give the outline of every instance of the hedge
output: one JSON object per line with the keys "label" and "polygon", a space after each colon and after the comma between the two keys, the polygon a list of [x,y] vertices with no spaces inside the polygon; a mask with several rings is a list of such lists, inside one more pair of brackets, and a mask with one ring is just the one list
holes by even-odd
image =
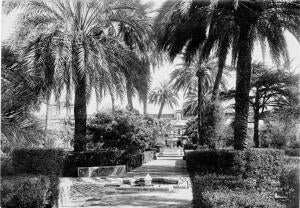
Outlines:
{"label": "hedge", "polygon": [[62,175],[63,167],[66,155],[65,151],[61,149],[15,149],[12,154],[12,163],[14,170],[15,174],[23,174],[44,175]]}
{"label": "hedge", "polygon": [[284,168],[280,177],[280,190],[279,194],[285,197],[286,199],[286,203],[287,207],[292,207],[290,208],[296,207],[294,208],[299,207],[300,197],[299,199],[300,193],[300,183],[299,179],[300,173],[300,169],[299,165],[295,166],[288,166]]}
{"label": "hedge", "polygon": [[280,203],[276,202],[273,192],[261,192],[251,189],[251,181],[246,182],[236,177],[223,176],[209,175],[205,176],[197,176],[193,177],[192,183],[193,199],[194,208],[240,208],[244,207],[259,208],[278,208],[283,207]]}
{"label": "hedge", "polygon": [[278,179],[283,165],[283,160],[284,156],[283,151],[279,150],[271,149],[250,149],[245,151],[227,150],[205,150],[188,152],[186,160],[187,160],[187,169],[191,175],[197,174],[198,175],[203,175],[211,173],[227,175],[241,176],[245,178],[252,177],[262,179],[267,177],[273,179]]}
{"label": "hedge", "polygon": [[13,151],[12,158],[12,162],[13,172],[16,174],[48,175],[55,175],[67,177],[77,177],[77,171],[78,167],[104,166],[121,165],[126,165],[128,171],[129,171],[140,166],[144,163],[149,161],[153,159],[154,155],[154,151],[147,151],[143,153],[139,153],[131,154],[124,151],[117,150],[115,151],[97,151],[75,152],[65,152],[59,149],[17,149]]}
{"label": "hedge", "polygon": [[12,163],[12,158],[10,157],[2,157],[0,158],[1,164],[1,176],[12,176],[16,173],[14,173],[14,169]]}
{"label": "hedge", "polygon": [[151,151],[147,151],[143,153],[130,154],[124,151],[118,151],[99,151],[81,152],[77,152],[69,153],[65,162],[64,167],[64,177],[77,177],[77,168],[80,167],[102,166],[121,165],[126,165],[127,171],[131,171],[131,170],[140,166],[144,163],[149,161],[153,159],[154,153]]}
{"label": "hedge", "polygon": [[193,202],[195,207],[230,207],[234,208],[241,207],[282,207],[282,205],[275,200],[275,191],[279,185],[278,181],[283,167],[284,155],[283,151],[271,149],[250,149],[245,151],[227,150],[206,150],[187,152],[187,168],[190,174],[192,180]]}
{"label": "hedge", "polygon": [[300,157],[300,148],[296,148],[294,149],[287,149],[285,150],[285,154],[292,157]]}
{"label": "hedge", "polygon": [[1,207],[9,208],[13,208],[17,207],[22,208],[36,208],[53,207],[57,204],[59,191],[58,188],[58,178],[55,176],[14,176],[12,177],[3,177],[1,183],[2,183],[1,188]]}

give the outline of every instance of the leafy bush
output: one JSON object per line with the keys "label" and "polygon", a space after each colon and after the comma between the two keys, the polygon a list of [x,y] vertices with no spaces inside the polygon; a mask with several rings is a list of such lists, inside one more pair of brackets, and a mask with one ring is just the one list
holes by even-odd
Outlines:
{"label": "leafy bush", "polygon": [[58,197],[58,177],[36,176],[15,176],[13,177],[6,177],[2,178],[1,195],[1,206],[7,208],[13,208],[17,207],[22,208],[40,208],[50,206],[48,207],[53,207],[57,203]]}
{"label": "leafy bush", "polygon": [[183,149],[186,150],[195,150],[196,149],[198,145],[196,144],[191,143],[187,143],[186,145],[185,143]]}
{"label": "leafy bush", "polygon": [[12,163],[16,174],[28,174],[49,175],[53,174],[56,175],[62,175],[62,171],[64,163],[65,158],[65,154],[64,150],[58,149],[15,149],[12,154]]}
{"label": "leafy bush", "polygon": [[12,160],[11,157],[2,157],[0,158],[1,160],[1,176],[10,176],[14,175],[14,169],[12,164]]}
{"label": "leafy bush", "polygon": [[113,151],[112,150],[108,151],[97,151],[79,152],[75,152],[69,153],[65,161],[63,175],[66,177],[77,177],[77,171],[78,167],[106,166],[121,165],[126,165],[127,171],[129,171],[140,166],[144,163],[149,161],[153,159],[153,152],[149,151],[142,153],[134,153],[134,154],[123,151],[117,150]]}
{"label": "leafy bush", "polygon": [[275,180],[279,178],[283,163],[283,151],[271,149],[250,149],[245,151],[227,150],[205,150],[189,152],[187,154],[187,169],[191,175],[204,175],[210,173],[225,175],[241,176],[244,178],[257,178],[257,184],[262,187],[269,183],[270,181]]}
{"label": "leafy bush", "polygon": [[293,149],[285,149],[285,153],[286,155],[290,156],[294,157],[292,156],[299,157],[300,157],[300,148],[297,148]]}
{"label": "leafy bush", "polygon": [[261,192],[255,191],[252,187],[251,181],[246,182],[240,178],[232,176],[225,176],[208,175],[204,176],[196,176],[192,178],[193,203],[195,208],[229,208],[260,207],[269,208],[284,207],[276,202],[274,198],[274,194],[270,192]]}
{"label": "leafy bush", "polygon": [[300,173],[299,166],[297,166],[293,168],[285,168],[280,178],[280,185],[281,189],[279,194],[287,198],[287,206],[292,208],[296,208],[299,207],[299,193],[300,195],[299,189],[300,185],[299,180]]}
{"label": "leafy bush", "polygon": [[154,144],[157,136],[156,125],[154,121],[140,115],[125,111],[117,111],[113,114],[101,113],[96,115],[89,122],[87,128],[91,133],[93,142],[104,142],[103,148],[108,149],[117,149],[129,151],[133,152],[140,151],[144,151],[147,147],[155,145]]}

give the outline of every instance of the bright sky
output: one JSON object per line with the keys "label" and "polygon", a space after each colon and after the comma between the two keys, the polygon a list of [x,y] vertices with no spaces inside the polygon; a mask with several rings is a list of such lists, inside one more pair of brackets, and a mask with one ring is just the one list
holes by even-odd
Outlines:
{"label": "bright sky", "polygon": [[[174,63],[170,63],[166,62],[162,64],[159,68],[154,68],[152,75],[152,88],[158,86],[160,82],[164,81],[169,79],[169,75],[174,68],[175,68],[176,64],[180,63],[180,60],[178,58],[174,60]],[[8,39],[14,30],[15,26],[15,22],[18,11],[14,11],[6,16],[2,15],[1,26],[1,42]],[[287,42],[290,55],[292,61],[292,68],[296,69],[297,72],[300,73],[300,45],[293,36],[287,33]],[[182,93],[179,94],[180,99],[179,102],[181,104],[172,110],[167,107],[163,108],[163,113],[173,113],[177,109],[182,109],[183,99]],[[260,47],[256,47],[253,54],[253,61],[263,61],[261,52]],[[107,109],[111,107],[110,97],[105,98],[100,105],[99,104],[100,109]],[[92,113],[96,111],[96,102],[95,98],[92,98],[88,106],[88,114]],[[155,106],[151,104],[148,104],[148,113],[158,113],[159,106]],[[133,104],[135,108],[142,112],[143,112],[142,104],[139,103],[136,97]],[[153,0],[154,8],[159,8],[164,1],[165,0]],[[117,105],[121,107],[125,107],[127,103],[125,97],[124,100],[117,103]],[[233,79],[229,81],[230,88],[234,86],[235,81]],[[265,61],[268,65],[272,63],[269,57],[267,56]],[[45,112],[45,108],[44,105],[41,109],[41,113]],[[148,2],[151,0],[143,0],[143,2]]]}

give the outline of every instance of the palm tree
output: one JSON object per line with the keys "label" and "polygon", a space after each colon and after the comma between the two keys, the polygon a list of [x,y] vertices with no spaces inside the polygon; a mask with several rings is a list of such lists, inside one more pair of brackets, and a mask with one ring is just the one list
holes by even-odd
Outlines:
{"label": "palm tree", "polygon": [[8,142],[9,146],[14,147],[21,147],[42,144],[45,135],[41,124],[37,118],[31,112],[39,108],[41,97],[46,94],[47,90],[45,87],[44,82],[39,74],[32,74],[18,59],[17,55],[8,46],[2,45],[1,52],[1,139]]}
{"label": "palm tree", "polygon": [[221,78],[227,54],[228,54],[231,48],[232,62],[237,67],[236,86],[239,90],[236,94],[235,101],[234,144],[234,149],[244,149],[246,146],[250,83],[251,73],[251,63],[254,41],[259,41],[264,51],[267,43],[272,59],[278,64],[282,59],[288,63],[288,59],[287,45],[285,39],[285,31],[289,31],[299,42],[300,24],[300,4],[298,0],[290,1],[256,1],[252,0],[246,1],[200,1],[194,0],[186,2],[181,0],[173,1],[170,0],[164,3],[156,20],[156,27],[160,49],[168,52],[171,59],[184,50],[187,62],[195,55],[198,49],[201,49],[200,61],[207,59],[212,51],[216,51],[216,54],[219,59],[219,70],[214,85],[213,94],[216,94]]}
{"label": "palm tree", "polygon": [[[217,58],[211,58],[202,64],[194,59],[190,64],[186,64],[186,63],[178,65],[176,69],[172,72],[170,76],[173,83],[174,88],[177,92],[182,89],[187,99],[184,105],[184,113],[190,113],[194,114],[197,109],[199,118],[198,121],[198,129],[199,141],[201,141],[202,133],[201,135],[202,130],[203,116],[203,110],[205,105],[208,101],[208,97],[212,95],[211,91],[213,87],[213,81],[216,76],[217,68],[218,65]],[[226,80],[223,78],[221,82],[223,89],[226,89]],[[198,93],[195,92],[198,91]],[[197,104],[200,103],[200,105]]]}
{"label": "palm tree", "polygon": [[150,92],[149,99],[150,103],[159,104],[160,104],[160,106],[158,114],[158,119],[160,119],[162,112],[163,108],[166,104],[171,108],[173,109],[174,105],[178,105],[178,96],[176,92],[172,89],[172,85],[169,82],[165,81],[163,82],[161,82],[159,87],[155,88]]}
{"label": "palm tree", "polygon": [[137,92],[141,101],[143,102],[144,106],[144,113],[146,113],[147,97],[148,92],[150,87],[150,65],[151,63],[154,67],[160,56],[156,51],[156,48],[154,34],[151,19],[147,15],[152,6],[149,4],[141,3],[141,0],[135,0],[137,7],[135,12],[139,15],[144,18],[144,23],[143,27],[146,32],[141,36],[138,32],[134,30],[128,25],[121,22],[119,25],[119,34],[121,38],[129,48],[132,51],[139,57],[143,67],[137,71],[133,70],[126,70],[123,72],[125,76],[126,80],[126,88],[128,104],[128,109],[131,110],[133,109],[133,103],[132,99],[136,91]]}
{"label": "palm tree", "polygon": [[[74,150],[79,151],[83,150],[86,136],[86,123],[87,117],[86,108],[86,104],[93,90],[100,95],[102,80],[106,77],[110,79],[109,83],[115,84],[118,80],[117,76],[121,76],[121,70],[137,69],[141,67],[139,59],[134,52],[128,49],[118,37],[118,30],[114,25],[122,23],[129,27],[134,31],[141,36],[146,33],[144,26],[144,18],[135,14],[136,4],[132,1],[113,1],[107,0],[101,1],[91,0],[85,1],[81,0],[75,1],[68,0],[42,1],[32,0],[26,6],[26,10],[22,18],[22,26],[19,30],[15,39],[21,55],[27,62],[27,66],[33,70],[38,69],[44,69],[44,75],[53,81],[52,87],[58,99],[65,87],[68,100],[70,100],[71,92],[75,90],[75,104],[74,111],[75,121]],[[95,96],[98,98],[102,96]]]}

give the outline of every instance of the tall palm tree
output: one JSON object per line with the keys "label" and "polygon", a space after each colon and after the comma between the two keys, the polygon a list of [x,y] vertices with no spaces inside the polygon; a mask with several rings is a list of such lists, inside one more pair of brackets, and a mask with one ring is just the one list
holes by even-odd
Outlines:
{"label": "tall palm tree", "polygon": [[[142,68],[139,59],[134,52],[128,49],[118,37],[118,30],[115,26],[118,24],[123,23],[141,36],[146,33],[144,26],[144,17],[135,14],[136,6],[135,2],[122,0],[116,1],[105,0],[101,1],[91,0],[86,1],[80,0],[75,1],[67,0],[42,1],[34,0],[27,4],[22,19],[22,26],[16,36],[16,43],[19,47],[20,53],[27,62],[27,66],[33,70],[38,69],[44,70],[44,75],[53,81],[52,87],[58,99],[65,87],[68,100],[70,100],[71,92],[75,91],[75,104],[74,111],[75,121],[74,150],[79,151],[83,150],[86,136],[86,122],[87,118],[86,105],[90,97],[92,90],[96,90],[96,94],[100,94],[101,79],[106,77],[112,80],[110,83],[114,83],[118,80],[115,76],[121,76],[121,69],[135,69]],[[99,98],[102,96],[95,96]]]}
{"label": "tall palm tree", "polygon": [[144,21],[144,25],[143,25],[145,32],[142,36],[136,31],[126,24],[121,22],[119,25],[119,34],[122,39],[129,48],[133,52],[138,55],[142,64],[144,66],[137,71],[133,70],[126,70],[123,72],[125,76],[126,80],[126,88],[128,104],[128,109],[131,110],[133,109],[133,103],[132,99],[136,91],[137,92],[141,101],[143,102],[144,106],[144,114],[146,110],[147,98],[147,94],[149,90],[150,84],[150,64],[155,65],[159,58],[159,55],[156,51],[156,46],[152,24],[151,18],[147,16],[149,11],[151,8],[151,4],[143,3],[139,0],[133,0],[136,2],[137,8],[135,12],[143,17]]}
{"label": "tall palm tree", "polygon": [[44,132],[41,124],[37,118],[31,112],[39,108],[41,97],[46,94],[47,90],[45,87],[44,81],[39,74],[34,74],[29,71],[18,58],[16,54],[8,46],[2,45],[1,50],[1,139],[8,142],[9,146],[14,147],[21,147],[42,144],[44,137]]}
{"label": "tall palm tree", "polygon": [[[187,100],[184,106],[184,110],[186,113],[190,113],[194,114],[197,109],[199,118],[198,121],[198,129],[199,141],[201,141],[202,134],[203,112],[204,106],[207,101],[208,97],[206,96],[212,96],[213,81],[216,76],[218,64],[217,58],[211,58],[206,61],[202,63],[195,59],[189,64],[184,63],[177,66],[177,68],[172,72],[170,76],[173,83],[174,88],[177,92],[182,89],[187,99]],[[226,89],[225,83],[227,81],[223,78],[221,82],[223,89]],[[198,98],[195,100],[196,96]],[[197,104],[200,103],[200,105]]]}
{"label": "tall palm tree", "polygon": [[228,54],[231,48],[232,62],[237,67],[236,86],[239,91],[236,93],[235,102],[236,100],[234,130],[234,145],[235,149],[244,149],[246,146],[248,113],[249,109],[249,98],[251,71],[251,61],[254,41],[260,42],[264,52],[268,43],[270,53],[273,60],[278,63],[282,60],[288,61],[287,45],[285,39],[285,31],[289,31],[299,42],[300,24],[300,4],[298,0],[286,1],[275,0],[273,1],[238,1],[234,0],[224,1],[196,1],[198,0],[186,1],[179,0],[175,1],[171,0],[164,3],[156,20],[156,28],[158,36],[158,42],[161,50],[167,51],[172,59],[184,50],[187,62],[196,54],[197,50],[201,49],[200,61],[207,59],[212,51],[216,51],[216,54],[219,58],[219,69],[214,86],[214,90],[213,94],[217,95],[216,91],[220,82],[227,54]]}
{"label": "tall palm tree", "polygon": [[163,82],[161,82],[159,87],[154,88],[150,93],[149,98],[150,103],[159,104],[160,104],[160,106],[158,114],[158,119],[160,119],[164,106],[167,105],[171,108],[172,108],[177,105],[178,105],[178,97],[177,93],[173,90],[172,86],[169,82],[165,81]]}

